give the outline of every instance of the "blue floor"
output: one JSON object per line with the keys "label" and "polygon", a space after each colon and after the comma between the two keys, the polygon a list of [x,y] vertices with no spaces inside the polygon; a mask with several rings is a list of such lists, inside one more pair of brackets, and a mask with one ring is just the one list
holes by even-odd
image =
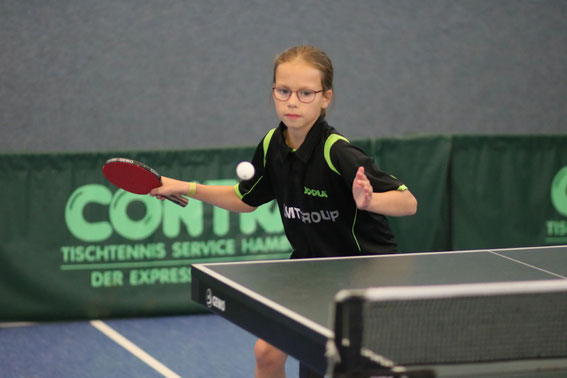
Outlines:
{"label": "blue floor", "polygon": [[[6,378],[17,377],[161,377],[159,373],[85,321],[78,322],[45,323],[15,327],[3,327],[0,323],[0,377]],[[110,320],[103,321],[109,326],[181,377],[236,377],[254,377],[254,362],[253,349],[256,337],[216,315],[191,315],[187,316]],[[290,357],[286,365],[287,377],[298,378],[298,361]]]}

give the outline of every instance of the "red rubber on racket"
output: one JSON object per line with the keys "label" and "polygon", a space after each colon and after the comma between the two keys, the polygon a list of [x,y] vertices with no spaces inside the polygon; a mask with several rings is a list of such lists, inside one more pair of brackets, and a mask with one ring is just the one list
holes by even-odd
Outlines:
{"label": "red rubber on racket", "polygon": [[[130,159],[120,158],[113,158],[106,161],[102,169],[104,176],[114,185],[126,191],[136,194],[147,194],[153,189],[162,185],[161,180],[161,175],[152,168],[142,163]],[[187,198],[177,195],[164,196],[164,197],[180,206],[185,207],[188,202]]]}

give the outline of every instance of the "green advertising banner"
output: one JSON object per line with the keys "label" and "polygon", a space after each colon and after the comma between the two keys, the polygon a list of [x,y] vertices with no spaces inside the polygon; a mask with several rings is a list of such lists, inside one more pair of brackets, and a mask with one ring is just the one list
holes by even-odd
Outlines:
{"label": "green advertising banner", "polygon": [[449,191],[448,182],[451,156],[452,138],[448,136],[420,136],[416,137],[392,138],[375,140],[373,154],[376,163],[385,171],[398,177],[406,184],[418,201],[418,212],[415,216],[389,219],[391,226],[398,239],[401,252],[444,251],[451,249],[450,236],[449,210],[448,205]]}
{"label": "green advertising banner", "polygon": [[453,249],[498,248],[554,244],[567,244],[567,136],[532,136],[498,137],[462,136],[454,139],[453,144],[451,180],[451,201],[452,245]]}
{"label": "green advertising banner", "polygon": [[234,162],[251,158],[252,148],[240,149],[134,153],[90,154],[9,155],[0,157],[2,212],[0,232],[0,320],[79,318],[83,317],[134,316],[165,313],[172,314],[197,311],[199,307],[190,300],[190,264],[205,261],[224,261],[289,257],[290,247],[285,236],[276,203],[265,204],[253,213],[236,214],[195,201],[182,208],[170,202],[128,193],[109,184],[102,175],[101,168],[105,160],[116,155],[147,162],[162,174],[212,184],[235,184]]}
{"label": "green advertising banner", "polygon": [[[107,183],[100,169],[108,158],[122,156],[147,163],[164,175],[209,184],[236,184],[235,167],[238,161],[251,159],[253,147],[242,148],[164,151],[62,154],[0,154],[0,196],[2,216],[0,220],[0,320],[12,321],[184,314],[202,310],[190,300],[190,265],[197,262],[288,258],[290,250],[275,203],[266,204],[252,213],[236,214],[193,200],[184,209],[170,202],[127,193]],[[401,252],[415,252],[557,244],[567,244],[567,136],[418,136],[354,141],[370,155],[383,170],[399,177],[418,198],[418,214],[412,217],[390,218]]]}

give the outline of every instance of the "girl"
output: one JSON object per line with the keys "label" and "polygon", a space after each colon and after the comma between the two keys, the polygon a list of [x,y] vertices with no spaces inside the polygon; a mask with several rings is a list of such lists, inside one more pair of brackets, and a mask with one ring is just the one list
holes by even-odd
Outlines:
{"label": "girl", "polygon": [[[234,186],[209,186],[162,177],[163,185],[149,193],[163,200],[164,195],[176,194],[189,196],[207,203],[237,212],[249,212],[261,205],[276,198],[286,234],[293,249],[292,258],[324,257],[369,254],[397,253],[396,243],[385,216],[397,216],[414,215],[418,202],[402,182],[378,169],[370,157],[349,142],[325,121],[325,112],[333,97],[333,66],[326,54],[313,46],[296,46],[285,51],[276,58],[273,76],[273,95],[276,113],[281,122],[277,128],[270,131],[259,144],[252,160],[255,170],[255,176]],[[256,377],[285,377],[285,363],[287,355],[259,338],[255,347]]]}

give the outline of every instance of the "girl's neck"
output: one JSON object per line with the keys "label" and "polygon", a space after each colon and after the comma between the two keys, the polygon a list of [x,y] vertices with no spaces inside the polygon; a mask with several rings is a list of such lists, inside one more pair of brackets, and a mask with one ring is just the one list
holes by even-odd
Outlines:
{"label": "girl's neck", "polygon": [[296,130],[290,130],[288,127],[284,132],[285,141],[287,146],[293,149],[298,150],[301,145],[304,141],[308,132],[309,131],[305,132]]}
{"label": "girl's neck", "polygon": [[316,122],[316,121],[309,125],[300,128],[286,127],[284,134],[286,145],[291,148],[296,150],[299,149],[302,144],[305,140],[308,133],[312,129]]}

